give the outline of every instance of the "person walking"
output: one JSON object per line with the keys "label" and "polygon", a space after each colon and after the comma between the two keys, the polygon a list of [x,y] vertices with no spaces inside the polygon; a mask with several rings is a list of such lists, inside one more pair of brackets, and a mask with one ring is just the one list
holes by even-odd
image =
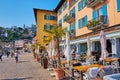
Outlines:
{"label": "person walking", "polygon": [[2,52],[0,50],[0,59],[2,62]]}
{"label": "person walking", "polygon": [[14,53],[16,62],[17,64],[18,60],[18,51],[15,51],[15,55]]}
{"label": "person walking", "polygon": [[10,53],[7,49],[6,51],[7,59],[9,57]]}
{"label": "person walking", "polygon": [[11,53],[11,58],[13,58],[14,54],[14,50],[12,50]]}

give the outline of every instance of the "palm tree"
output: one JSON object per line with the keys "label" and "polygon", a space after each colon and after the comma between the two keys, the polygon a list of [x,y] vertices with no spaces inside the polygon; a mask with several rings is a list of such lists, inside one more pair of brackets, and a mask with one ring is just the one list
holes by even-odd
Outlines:
{"label": "palm tree", "polygon": [[45,32],[47,32],[51,34],[52,34],[52,36],[56,41],[56,46],[57,52],[58,66],[59,68],[61,66],[60,57],[59,43],[59,39],[64,35],[65,35],[66,31],[66,28],[63,28],[59,26],[55,26],[50,30],[45,30]]}
{"label": "palm tree", "polygon": [[45,43],[49,43],[52,39],[52,36],[45,36],[44,35],[43,40]]}

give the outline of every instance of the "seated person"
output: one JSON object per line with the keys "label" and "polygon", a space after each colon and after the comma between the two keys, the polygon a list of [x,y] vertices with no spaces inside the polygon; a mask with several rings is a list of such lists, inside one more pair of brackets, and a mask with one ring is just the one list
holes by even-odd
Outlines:
{"label": "seated person", "polygon": [[74,50],[73,53],[71,53],[72,60],[75,60],[75,57],[76,55]]}
{"label": "seated person", "polygon": [[76,61],[78,62],[73,63],[73,66],[81,66],[82,65],[80,61]]}
{"label": "seated person", "polygon": [[91,65],[92,64],[94,63],[94,56],[90,55],[88,61]]}

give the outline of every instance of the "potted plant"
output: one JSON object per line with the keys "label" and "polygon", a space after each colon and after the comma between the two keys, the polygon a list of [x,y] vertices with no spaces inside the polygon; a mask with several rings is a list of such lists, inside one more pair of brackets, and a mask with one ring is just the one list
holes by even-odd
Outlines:
{"label": "potted plant", "polygon": [[87,25],[85,25],[89,28],[87,29],[91,29],[95,28],[95,26],[99,24],[99,20],[92,20],[94,21],[89,21]]}
{"label": "potted plant", "polygon": [[64,30],[62,27],[58,26],[54,26],[53,29],[49,30],[44,30],[47,32],[51,34],[53,34],[53,38],[55,39],[56,43],[57,57],[57,66],[58,67],[54,68],[54,70],[56,74],[56,78],[57,80],[61,80],[64,76],[64,71],[61,67],[60,55],[59,44],[59,40],[64,34],[65,36],[66,31],[65,27]]}

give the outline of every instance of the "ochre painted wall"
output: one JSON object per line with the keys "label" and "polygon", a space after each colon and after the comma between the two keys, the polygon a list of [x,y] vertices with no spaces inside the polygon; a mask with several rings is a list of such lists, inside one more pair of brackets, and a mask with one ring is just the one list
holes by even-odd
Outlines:
{"label": "ochre painted wall", "polygon": [[43,11],[37,10],[37,16],[36,14],[37,20],[36,19],[37,27],[36,35],[37,39],[37,42],[43,46],[47,45],[45,44],[47,43],[43,42],[43,36],[47,36],[52,35],[45,32],[44,31],[44,24],[58,25],[57,24],[57,20],[45,20],[44,17],[45,14],[54,15],[58,15],[56,13],[47,11]]}

